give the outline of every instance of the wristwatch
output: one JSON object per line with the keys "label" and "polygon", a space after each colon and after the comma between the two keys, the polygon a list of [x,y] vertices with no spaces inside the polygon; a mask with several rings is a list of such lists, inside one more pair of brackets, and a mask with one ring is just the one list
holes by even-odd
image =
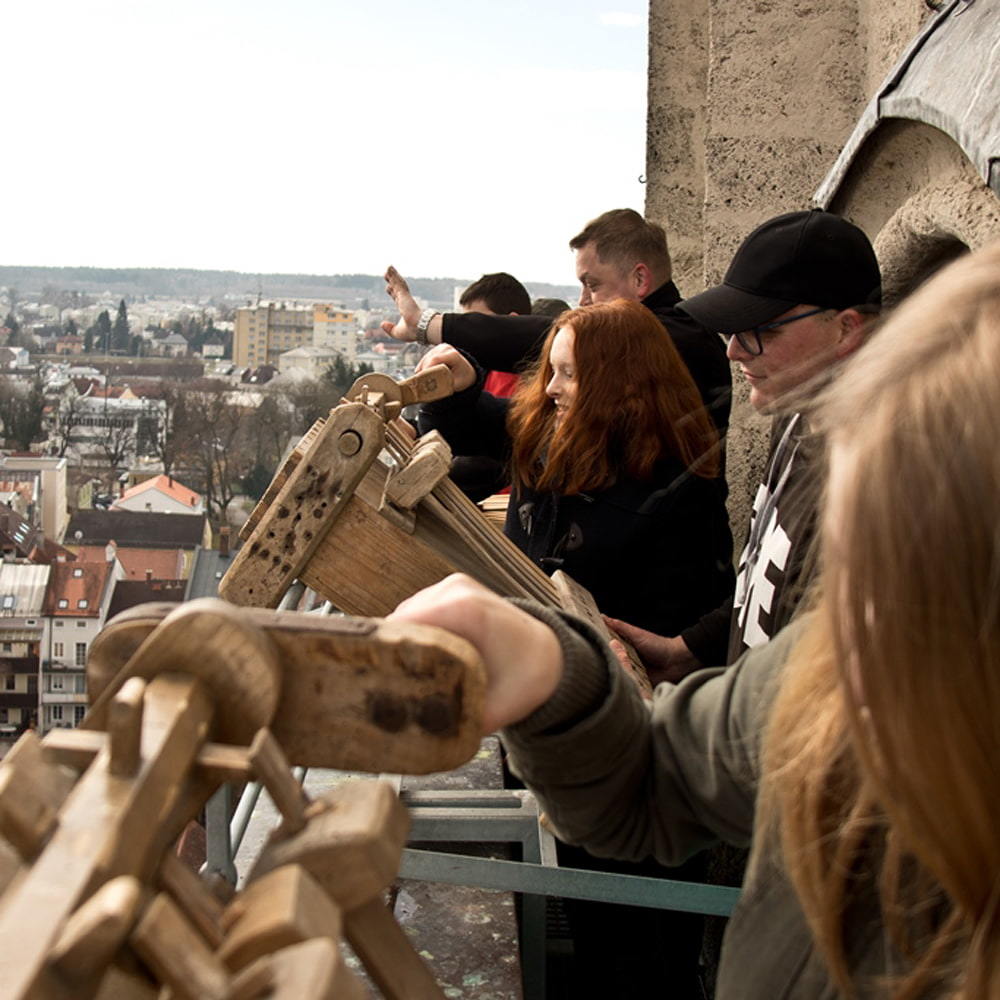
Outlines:
{"label": "wristwatch", "polygon": [[430,323],[435,316],[439,315],[439,311],[427,307],[421,314],[416,327],[416,342],[421,345],[429,345],[427,331]]}

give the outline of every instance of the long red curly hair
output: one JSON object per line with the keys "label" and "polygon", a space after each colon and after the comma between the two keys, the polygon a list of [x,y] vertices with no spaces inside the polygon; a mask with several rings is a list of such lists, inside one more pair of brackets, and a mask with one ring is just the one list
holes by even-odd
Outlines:
{"label": "long red curly hair", "polygon": [[[669,457],[681,459],[696,475],[709,478],[719,475],[719,440],[694,381],[662,324],[640,303],[621,299],[566,311],[555,320],[534,370],[523,378],[512,404],[507,424],[511,435],[514,481],[524,486],[567,494],[605,489],[621,478],[650,480],[658,462]],[[557,427],[555,406],[545,390],[554,372],[550,361],[551,345],[560,328],[573,328],[577,394],[563,421]]]}

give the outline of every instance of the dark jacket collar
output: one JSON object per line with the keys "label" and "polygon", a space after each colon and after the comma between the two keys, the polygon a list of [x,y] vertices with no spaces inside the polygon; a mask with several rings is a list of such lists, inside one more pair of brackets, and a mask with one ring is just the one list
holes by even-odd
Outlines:
{"label": "dark jacket collar", "polygon": [[654,312],[675,306],[681,299],[679,292],[673,281],[667,281],[644,298],[641,303]]}

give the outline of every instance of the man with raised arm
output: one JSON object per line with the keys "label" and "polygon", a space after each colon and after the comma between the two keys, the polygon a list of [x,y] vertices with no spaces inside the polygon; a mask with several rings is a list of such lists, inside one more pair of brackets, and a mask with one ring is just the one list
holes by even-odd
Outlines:
{"label": "man with raised arm", "polygon": [[[671,278],[672,267],[663,228],[630,209],[614,209],[591,221],[568,244],[575,251],[577,276],[581,283],[580,305],[623,298],[642,302],[663,324],[689,370],[721,435],[728,427],[731,387],[731,375],[721,338],[709,334],[697,320],[675,308],[681,297]],[[535,359],[552,320],[545,316],[490,316],[421,311],[395,267],[386,271],[387,292],[392,296],[401,314],[398,323],[383,323],[383,330],[397,339],[431,344],[448,343],[472,355],[484,369],[516,372]]]}

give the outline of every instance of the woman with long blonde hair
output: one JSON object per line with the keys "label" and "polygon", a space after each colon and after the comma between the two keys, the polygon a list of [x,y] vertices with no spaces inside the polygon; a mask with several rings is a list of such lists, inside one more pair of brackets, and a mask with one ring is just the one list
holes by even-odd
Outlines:
{"label": "woman with long blonde hair", "polygon": [[991,998],[1000,996],[1000,568],[998,417],[1000,410],[1000,244],[953,263],[904,304],[841,373],[820,404],[815,418],[829,444],[829,477],[823,522],[820,585],[812,611],[726,671],[700,671],[676,686],[660,686],[650,715],[613,668],[613,659],[592,636],[543,609],[517,610],[461,578],[452,578],[402,604],[396,616],[448,627],[478,645],[490,673],[487,727],[502,727],[513,760],[562,834],[603,854],[630,858],[650,852],[669,864],[716,840],[753,847],[742,897],[727,931],[717,996],[722,1000],[784,997]]}

